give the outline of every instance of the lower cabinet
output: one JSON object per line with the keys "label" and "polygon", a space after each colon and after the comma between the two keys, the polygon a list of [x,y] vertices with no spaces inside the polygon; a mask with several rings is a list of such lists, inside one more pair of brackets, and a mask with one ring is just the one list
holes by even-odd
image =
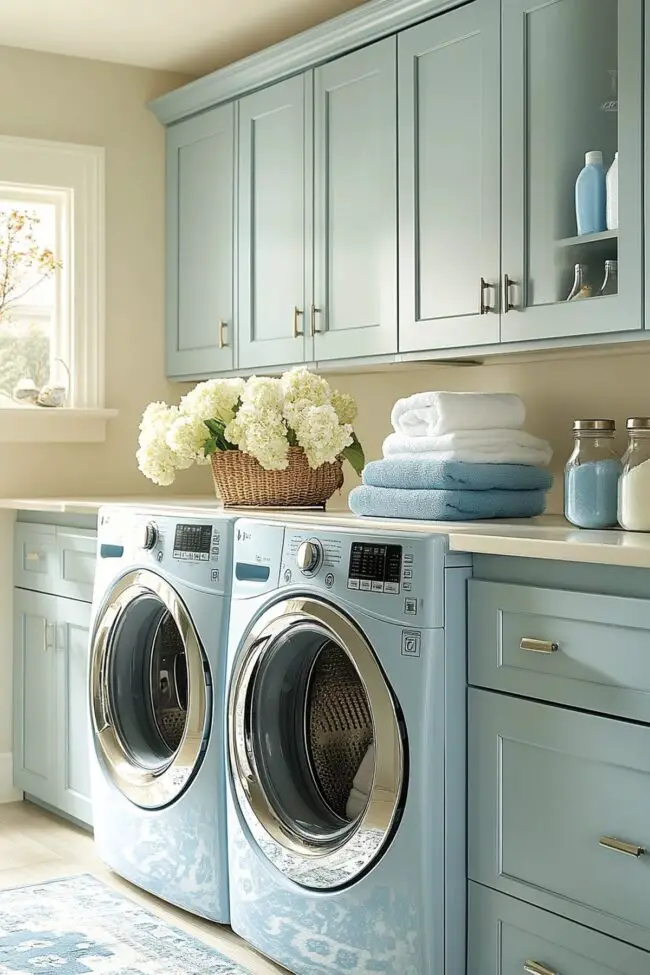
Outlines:
{"label": "lower cabinet", "polygon": [[14,651],[14,783],[17,788],[86,824],[92,824],[89,757],[90,737],[87,680],[91,605],[80,601],[17,588],[15,592]]}
{"label": "lower cabinet", "polygon": [[650,954],[590,929],[475,883],[469,883],[469,934],[467,975],[575,975],[646,975],[650,970]]}

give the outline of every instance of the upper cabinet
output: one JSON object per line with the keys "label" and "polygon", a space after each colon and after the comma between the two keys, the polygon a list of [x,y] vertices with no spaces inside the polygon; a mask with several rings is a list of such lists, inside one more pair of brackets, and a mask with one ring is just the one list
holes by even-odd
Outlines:
{"label": "upper cabinet", "polygon": [[312,141],[312,78],[311,73],[295,77],[243,98],[239,105],[239,233],[238,256],[239,288],[239,366],[244,367],[265,367],[302,362],[312,356],[305,328],[305,308],[311,301]]}
{"label": "upper cabinet", "polygon": [[[508,0],[504,0],[502,62],[503,120],[503,313],[501,335],[502,342],[568,337],[638,329],[642,326],[642,182],[643,0]],[[576,226],[575,184],[588,152],[601,152],[604,171],[610,168],[618,151],[618,219],[606,224],[604,202],[598,201],[596,223]],[[579,297],[568,302],[577,274],[582,283]],[[601,295],[606,276],[605,262],[609,260],[609,281]],[[592,200],[602,188],[591,187]]]}
{"label": "upper cabinet", "polygon": [[[154,107],[165,120],[193,110],[198,114],[168,129],[168,373],[174,378],[198,378],[235,369],[247,371],[384,356],[485,355],[491,351],[588,343],[608,335],[613,342],[644,328],[644,158],[643,154],[644,0],[468,0],[450,8],[447,0],[370,0],[355,12],[171,95]],[[587,156],[603,165],[586,173],[589,220],[577,224],[576,183]],[[616,157],[617,212],[605,213],[604,180]]]}
{"label": "upper cabinet", "polygon": [[396,352],[397,348],[397,188],[396,39],[392,37],[315,70],[314,126],[315,138],[314,165],[315,214],[314,225],[314,295],[309,316],[309,329],[314,339],[315,360],[339,359]]}
{"label": "upper cabinet", "polygon": [[167,295],[166,299],[167,375],[175,378],[229,370],[235,366],[234,351],[235,336],[233,295],[234,279],[234,108],[233,104],[220,107],[171,127],[167,133]]}
{"label": "upper cabinet", "polygon": [[499,342],[500,219],[500,132],[499,59],[500,39],[499,6],[490,0],[479,0],[410,29],[399,36],[400,350],[405,351],[480,345]]}

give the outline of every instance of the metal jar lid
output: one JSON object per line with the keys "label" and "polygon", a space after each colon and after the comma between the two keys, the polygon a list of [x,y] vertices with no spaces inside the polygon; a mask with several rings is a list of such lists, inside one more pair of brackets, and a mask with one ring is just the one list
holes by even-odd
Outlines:
{"label": "metal jar lid", "polygon": [[592,431],[615,432],[615,421],[611,419],[577,419],[573,421],[573,430],[582,432],[585,431]]}
{"label": "metal jar lid", "polygon": [[627,419],[626,425],[628,430],[650,430],[650,417],[631,417]]}

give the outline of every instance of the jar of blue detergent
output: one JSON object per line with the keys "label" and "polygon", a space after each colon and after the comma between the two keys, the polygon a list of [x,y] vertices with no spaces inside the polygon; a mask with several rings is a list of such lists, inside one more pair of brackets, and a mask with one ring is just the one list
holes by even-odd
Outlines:
{"label": "jar of blue detergent", "polygon": [[618,483],[623,467],[614,447],[615,422],[610,419],[580,419],[573,422],[574,448],[565,468],[565,518],[579,528],[599,529],[617,526]]}

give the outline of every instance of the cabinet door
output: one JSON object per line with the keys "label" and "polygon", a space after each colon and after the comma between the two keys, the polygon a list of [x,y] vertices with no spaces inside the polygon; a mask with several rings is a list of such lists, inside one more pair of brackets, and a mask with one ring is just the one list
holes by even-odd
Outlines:
{"label": "cabinet door", "polygon": [[[602,332],[621,332],[642,327],[642,0],[543,0],[506,0],[503,5],[503,246],[504,299],[502,341],[576,336]],[[574,186],[585,161],[586,151],[601,150],[606,169],[619,151],[619,228],[607,230],[599,218],[597,232],[578,236]],[[604,297],[599,296],[607,261],[618,261],[617,293]],[[577,265],[584,266],[585,297],[569,301]]]}
{"label": "cabinet door", "polygon": [[469,883],[469,900],[468,975],[560,975],[646,975],[650,968],[650,954],[547,912],[535,908],[519,900],[503,895],[477,884]]}
{"label": "cabinet door", "polygon": [[313,75],[308,73],[276,84],[242,99],[239,105],[239,238],[238,258],[239,302],[238,312],[239,366],[247,368],[299,363],[312,357],[313,341],[305,337],[305,309],[311,303],[313,146]]}
{"label": "cabinet door", "polygon": [[231,103],[171,127],[167,134],[167,374],[172,377],[199,377],[234,367],[233,274],[234,224],[234,107]]}
{"label": "cabinet door", "polygon": [[493,343],[499,340],[498,300],[500,236],[500,68],[499,5],[487,0],[479,0],[401,33],[398,42],[399,78],[400,351],[421,350]]}
{"label": "cabinet door", "polygon": [[396,39],[392,37],[328,64],[315,71],[314,85],[315,273],[314,306],[310,311],[309,329],[314,331],[314,356],[316,360],[383,354],[397,352],[397,228],[396,89]]}
{"label": "cabinet door", "polygon": [[89,636],[91,609],[90,605],[71,599],[58,598],[56,610],[57,710],[57,738],[58,760],[57,807],[85,823],[92,824],[90,767],[91,730],[90,726],[88,692]]}
{"label": "cabinet door", "polygon": [[57,761],[56,738],[56,675],[55,642],[56,597],[16,588],[14,596],[14,783],[16,787],[48,803],[56,804],[56,765]]}

